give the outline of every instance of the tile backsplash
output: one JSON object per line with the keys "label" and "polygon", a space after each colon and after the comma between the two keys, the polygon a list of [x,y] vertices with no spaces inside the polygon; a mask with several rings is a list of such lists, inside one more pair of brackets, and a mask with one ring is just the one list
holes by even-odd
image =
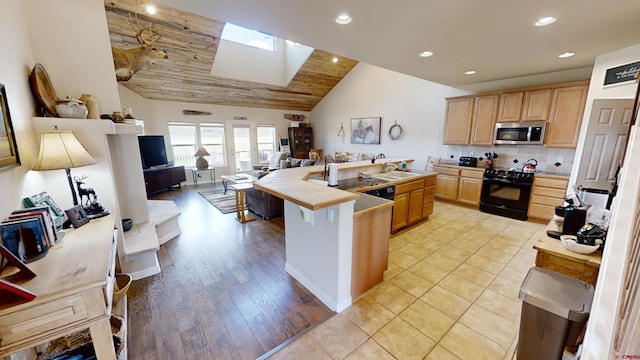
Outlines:
{"label": "tile backsplash", "polygon": [[538,163],[537,170],[569,174],[571,170],[575,153],[575,149],[564,149],[546,148],[540,145],[510,145],[488,146],[458,146],[450,145],[444,147],[444,153],[440,154],[441,160],[457,163],[460,156],[470,156],[483,159],[478,161],[478,167],[484,167],[485,153],[492,152],[497,154],[498,158],[494,160],[494,166],[502,168],[521,168],[526,161],[530,159],[535,159]]}

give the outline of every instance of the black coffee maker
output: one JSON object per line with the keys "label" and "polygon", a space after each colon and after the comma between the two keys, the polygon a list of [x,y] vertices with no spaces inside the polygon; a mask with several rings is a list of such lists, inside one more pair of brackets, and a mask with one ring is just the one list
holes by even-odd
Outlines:
{"label": "black coffee maker", "polygon": [[562,235],[576,235],[578,231],[585,224],[586,220],[586,216],[587,210],[582,208],[574,207],[564,207],[564,219],[562,229]]}

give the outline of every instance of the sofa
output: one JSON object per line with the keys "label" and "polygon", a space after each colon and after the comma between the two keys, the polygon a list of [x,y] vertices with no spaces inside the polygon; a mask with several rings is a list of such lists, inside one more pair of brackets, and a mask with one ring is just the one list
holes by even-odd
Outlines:
{"label": "sofa", "polygon": [[248,210],[266,220],[282,216],[284,212],[284,200],[270,194],[254,188],[250,188],[245,191],[246,206]]}
{"label": "sofa", "polygon": [[[283,199],[277,197],[254,188],[245,190],[246,203],[247,209],[253,213],[267,220],[276,217],[282,216],[284,211],[284,203]],[[302,159],[290,158],[287,162],[287,167],[296,167],[313,166],[315,161],[308,159]],[[260,178],[272,171],[277,171],[275,168],[268,171],[263,171],[256,177]]]}

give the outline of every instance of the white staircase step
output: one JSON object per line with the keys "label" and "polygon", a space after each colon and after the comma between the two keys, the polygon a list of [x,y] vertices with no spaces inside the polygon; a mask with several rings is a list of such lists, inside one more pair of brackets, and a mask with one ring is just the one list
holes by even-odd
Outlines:
{"label": "white staircase step", "polygon": [[124,255],[128,257],[147,252],[155,252],[159,250],[159,244],[155,226],[148,223],[142,224],[135,224],[130,231],[124,233]]}

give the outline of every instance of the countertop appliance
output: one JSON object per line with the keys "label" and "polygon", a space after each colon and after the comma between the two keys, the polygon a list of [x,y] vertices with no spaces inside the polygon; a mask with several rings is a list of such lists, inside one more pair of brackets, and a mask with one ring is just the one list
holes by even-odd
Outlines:
{"label": "countertop appliance", "polygon": [[481,211],[489,213],[521,220],[526,220],[527,216],[529,200],[534,177],[533,173],[510,169],[486,168],[484,174],[481,193],[480,206]]}
{"label": "countertop appliance", "polygon": [[458,165],[458,166],[471,167],[476,167],[478,159],[475,157],[470,157],[462,156],[459,158]]}
{"label": "countertop appliance", "polygon": [[515,145],[522,144],[526,145],[539,144],[543,143],[546,125],[545,121],[530,122],[504,123],[495,123],[494,144],[502,144]]}
{"label": "countertop appliance", "polygon": [[390,200],[394,200],[395,186],[387,186],[385,187],[366,191],[366,194],[375,196],[383,198]]}

